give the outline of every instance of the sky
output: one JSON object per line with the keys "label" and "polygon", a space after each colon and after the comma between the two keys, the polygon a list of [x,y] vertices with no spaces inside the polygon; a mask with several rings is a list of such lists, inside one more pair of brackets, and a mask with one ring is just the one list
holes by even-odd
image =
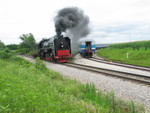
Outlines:
{"label": "sky", "polygon": [[46,37],[47,38],[51,37],[55,35],[54,18],[59,10],[66,7],[77,7],[81,8],[84,12],[84,14],[88,16],[90,20],[90,26],[91,32],[86,38],[92,39],[96,41],[96,43],[116,43],[129,42],[141,40],[150,40],[150,0],[0,0],[0,39],[3,43],[8,44],[18,44],[22,41],[19,38],[20,35],[25,34],[32,33],[34,36],[37,42]]}

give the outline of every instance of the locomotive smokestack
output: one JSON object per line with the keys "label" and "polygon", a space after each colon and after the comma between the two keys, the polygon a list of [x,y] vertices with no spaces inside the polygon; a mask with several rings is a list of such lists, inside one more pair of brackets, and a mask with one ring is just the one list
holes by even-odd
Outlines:
{"label": "locomotive smokestack", "polygon": [[78,38],[87,36],[88,35],[90,31],[88,26],[89,22],[89,18],[85,15],[84,14],[82,10],[76,7],[66,7],[68,8],[64,8],[59,11],[58,12],[58,13],[55,18],[55,26],[56,32],[58,36],[62,34],[62,32],[66,32],[68,30],[70,35],[71,33],[74,37],[76,34],[74,33],[78,33]]}
{"label": "locomotive smokestack", "polygon": [[61,36],[61,32],[59,30],[57,33],[58,38],[59,37]]}

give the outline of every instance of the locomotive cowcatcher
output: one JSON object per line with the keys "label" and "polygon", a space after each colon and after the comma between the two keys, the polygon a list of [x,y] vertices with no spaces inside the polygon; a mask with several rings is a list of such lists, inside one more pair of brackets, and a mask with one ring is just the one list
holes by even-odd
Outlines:
{"label": "locomotive cowcatcher", "polygon": [[43,40],[39,42],[38,47],[38,56],[42,59],[49,61],[64,63],[64,62],[68,62],[71,57],[72,57],[71,52],[71,45],[70,38],[68,37],[63,37],[63,35],[57,36],[57,35],[53,37],[48,39],[43,39]]}

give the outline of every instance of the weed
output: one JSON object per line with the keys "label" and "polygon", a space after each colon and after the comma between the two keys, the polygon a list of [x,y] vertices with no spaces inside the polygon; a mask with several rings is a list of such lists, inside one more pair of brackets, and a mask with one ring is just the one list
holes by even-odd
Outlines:
{"label": "weed", "polygon": [[40,60],[39,56],[38,58],[37,56],[35,65],[36,69],[43,70],[43,71],[47,70],[46,65],[42,62],[44,61]]}
{"label": "weed", "polygon": [[[99,113],[97,112],[104,113],[126,113],[126,112],[130,113],[139,112],[139,113],[144,109],[139,109],[133,104],[127,104],[126,102],[117,100],[115,98],[114,93],[109,93],[105,94],[104,92],[97,90],[93,84],[81,84],[75,80],[71,80],[67,78],[62,77],[60,73],[49,70],[44,66],[44,69],[40,59],[37,59],[38,63],[34,65],[30,63],[30,66],[26,66],[27,61],[19,58],[15,57],[10,60],[0,60],[0,112],[5,113],[17,113],[21,112],[26,113],[44,113],[42,112],[49,113],[51,112],[56,113]],[[26,63],[24,64],[21,63]]]}

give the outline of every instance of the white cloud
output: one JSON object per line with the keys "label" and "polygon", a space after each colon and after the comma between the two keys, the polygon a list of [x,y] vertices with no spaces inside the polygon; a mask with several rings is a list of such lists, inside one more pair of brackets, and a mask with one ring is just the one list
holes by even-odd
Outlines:
{"label": "white cloud", "polygon": [[150,24],[142,23],[144,24],[138,23],[139,24],[135,23],[137,24],[115,24],[99,26],[93,27],[95,28],[94,31],[87,37],[90,38],[95,39],[97,43],[110,43],[127,42],[141,40],[150,40],[150,33],[149,28],[150,30]]}
{"label": "white cloud", "polygon": [[150,10],[150,0],[57,0],[53,1],[49,0],[1,0],[0,3],[0,40],[7,44],[12,43],[20,43],[18,38],[21,34],[26,33],[32,33],[38,41],[44,37],[50,37],[55,35],[55,30],[54,26],[53,19],[57,11],[64,7],[71,6],[76,6],[84,10],[85,14],[87,14],[90,18],[92,26],[91,28],[92,30],[91,34],[87,37],[93,37],[98,42],[109,42],[126,41],[130,31],[130,33],[136,39],[141,39],[141,38],[132,34],[142,34],[142,39],[144,39],[148,39],[149,34],[150,22],[150,18],[149,14]]}

